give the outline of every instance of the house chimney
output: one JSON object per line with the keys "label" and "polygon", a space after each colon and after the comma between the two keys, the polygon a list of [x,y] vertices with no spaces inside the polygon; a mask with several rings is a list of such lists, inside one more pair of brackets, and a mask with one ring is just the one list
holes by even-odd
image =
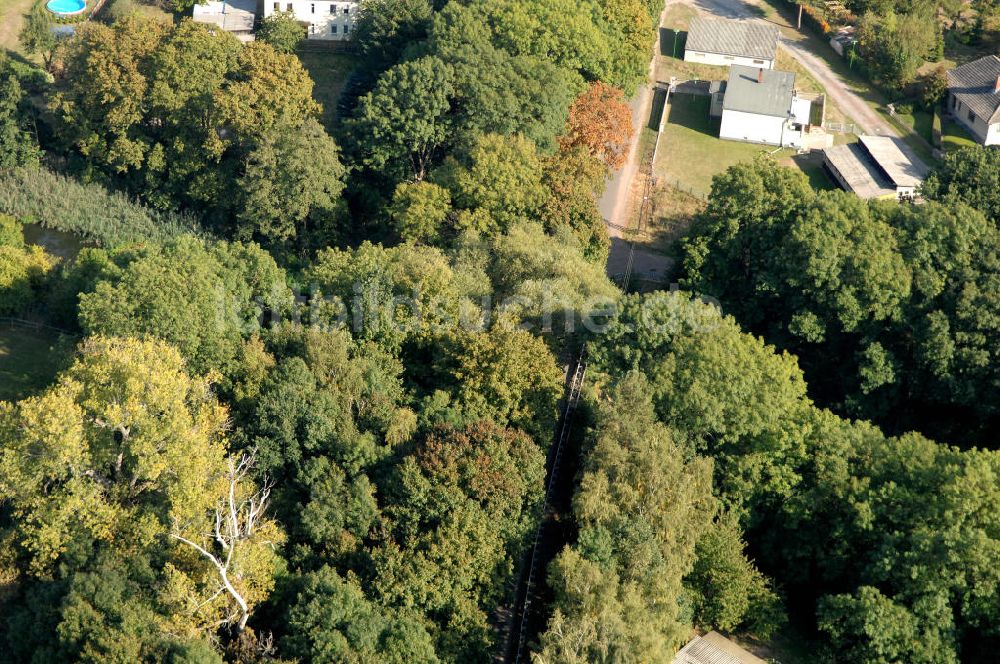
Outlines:
{"label": "house chimney", "polygon": [[999,93],[1000,93],[1000,76],[998,76],[995,83],[994,88],[994,94]]}
{"label": "house chimney", "polygon": [[[764,69],[763,68],[759,68],[757,81],[758,83],[762,83],[763,77],[763,73]],[[1000,77],[998,77],[998,85],[1000,85]]]}

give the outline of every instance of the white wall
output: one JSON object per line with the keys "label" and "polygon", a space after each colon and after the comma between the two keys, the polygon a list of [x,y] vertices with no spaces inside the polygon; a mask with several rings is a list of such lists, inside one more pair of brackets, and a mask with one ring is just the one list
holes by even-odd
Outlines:
{"label": "white wall", "polygon": [[794,96],[792,100],[791,111],[791,117],[794,122],[805,125],[810,124],[812,103],[810,100]]}
{"label": "white wall", "polygon": [[985,145],[1000,145],[1000,123],[995,123],[989,126],[985,142]]}
{"label": "white wall", "polygon": [[952,95],[949,97],[948,108],[955,119],[964,126],[977,138],[979,142],[985,145],[995,145],[1000,144],[1000,125],[996,124],[987,126],[986,122],[981,117],[977,116],[970,120],[968,107]]}
{"label": "white wall", "polygon": [[684,61],[713,65],[726,66],[736,64],[767,69],[772,69],[774,64],[772,59],[755,59],[746,57],[732,56],[710,53],[698,52],[686,49],[684,55]]}
{"label": "white wall", "polygon": [[224,7],[224,2],[221,0],[210,0],[209,2],[197,3],[193,6],[192,16],[197,16],[213,14],[222,14]]}
{"label": "white wall", "polygon": [[747,142],[768,144],[777,146],[782,144],[783,126],[786,118],[759,115],[729,110],[723,110],[720,132],[720,138]]}
{"label": "white wall", "polygon": [[270,16],[279,11],[292,11],[296,19],[309,25],[306,38],[333,40],[348,39],[352,36],[360,6],[358,2],[348,1],[337,2],[305,0],[264,0],[264,17]]}
{"label": "white wall", "polygon": [[793,125],[790,121],[784,124],[781,142],[782,147],[799,148],[804,147],[805,140],[803,130],[794,128],[802,125]]}

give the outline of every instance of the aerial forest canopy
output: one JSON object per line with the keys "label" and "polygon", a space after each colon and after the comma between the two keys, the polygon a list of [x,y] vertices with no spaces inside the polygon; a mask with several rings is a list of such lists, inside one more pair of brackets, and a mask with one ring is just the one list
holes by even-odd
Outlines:
{"label": "aerial forest canopy", "polygon": [[710,204],[685,241],[684,276],[689,287],[714,297],[748,329],[800,357],[814,395],[822,403],[851,416],[874,420],[896,433],[917,429],[945,440],[988,446],[999,425],[1000,329],[997,318],[1000,277],[1000,234],[995,218],[988,218],[990,194],[973,184],[976,168],[951,156],[926,185],[932,201],[916,206],[864,202],[842,191],[814,193],[801,174],[763,162],[736,166],[714,180]]}
{"label": "aerial forest canopy", "polygon": [[[641,0],[364,1],[354,40],[357,64],[331,121],[288,24],[272,20],[252,44],[187,20],[164,24],[136,13],[109,22],[88,21],[46,58],[48,73],[0,56],[0,352],[8,322],[41,339],[51,372],[36,384],[0,383],[0,660],[15,662],[458,664],[504,656],[517,587],[546,507],[548,458],[558,434],[568,369],[585,356],[587,376],[564,451],[574,472],[559,525],[567,539],[539,580],[551,591],[538,635],[526,645],[535,664],[670,662],[695,631],[720,630],[764,641],[792,632],[808,645],[810,662],[982,662],[1000,641],[1000,456],[993,438],[1000,416],[1000,241],[996,151],[950,152],[925,184],[926,205],[866,203],[840,192],[815,193],[801,174],[766,161],[737,165],[716,177],[707,207],[681,242],[683,292],[626,293],[605,275],[611,240],[596,201],[612,171],[623,166],[636,129],[627,100],[645,80],[660,4]],[[63,254],[29,240],[38,228],[70,234],[82,244]],[[888,17],[889,5],[857,6]]]}

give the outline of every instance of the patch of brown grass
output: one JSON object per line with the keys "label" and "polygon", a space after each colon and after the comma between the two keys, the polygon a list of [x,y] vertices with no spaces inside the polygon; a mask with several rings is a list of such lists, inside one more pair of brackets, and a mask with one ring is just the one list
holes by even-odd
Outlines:
{"label": "patch of brown grass", "polygon": [[701,199],[690,195],[664,183],[656,183],[652,193],[652,212],[648,226],[637,240],[651,249],[670,255],[674,254],[677,241],[687,233],[694,218],[705,209],[705,202]]}

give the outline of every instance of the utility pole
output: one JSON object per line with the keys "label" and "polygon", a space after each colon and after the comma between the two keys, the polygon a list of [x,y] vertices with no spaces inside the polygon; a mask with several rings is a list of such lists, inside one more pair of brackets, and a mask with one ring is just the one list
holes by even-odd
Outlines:
{"label": "utility pole", "polygon": [[797,27],[798,30],[801,30],[802,20],[803,9],[803,5],[799,4]]}

